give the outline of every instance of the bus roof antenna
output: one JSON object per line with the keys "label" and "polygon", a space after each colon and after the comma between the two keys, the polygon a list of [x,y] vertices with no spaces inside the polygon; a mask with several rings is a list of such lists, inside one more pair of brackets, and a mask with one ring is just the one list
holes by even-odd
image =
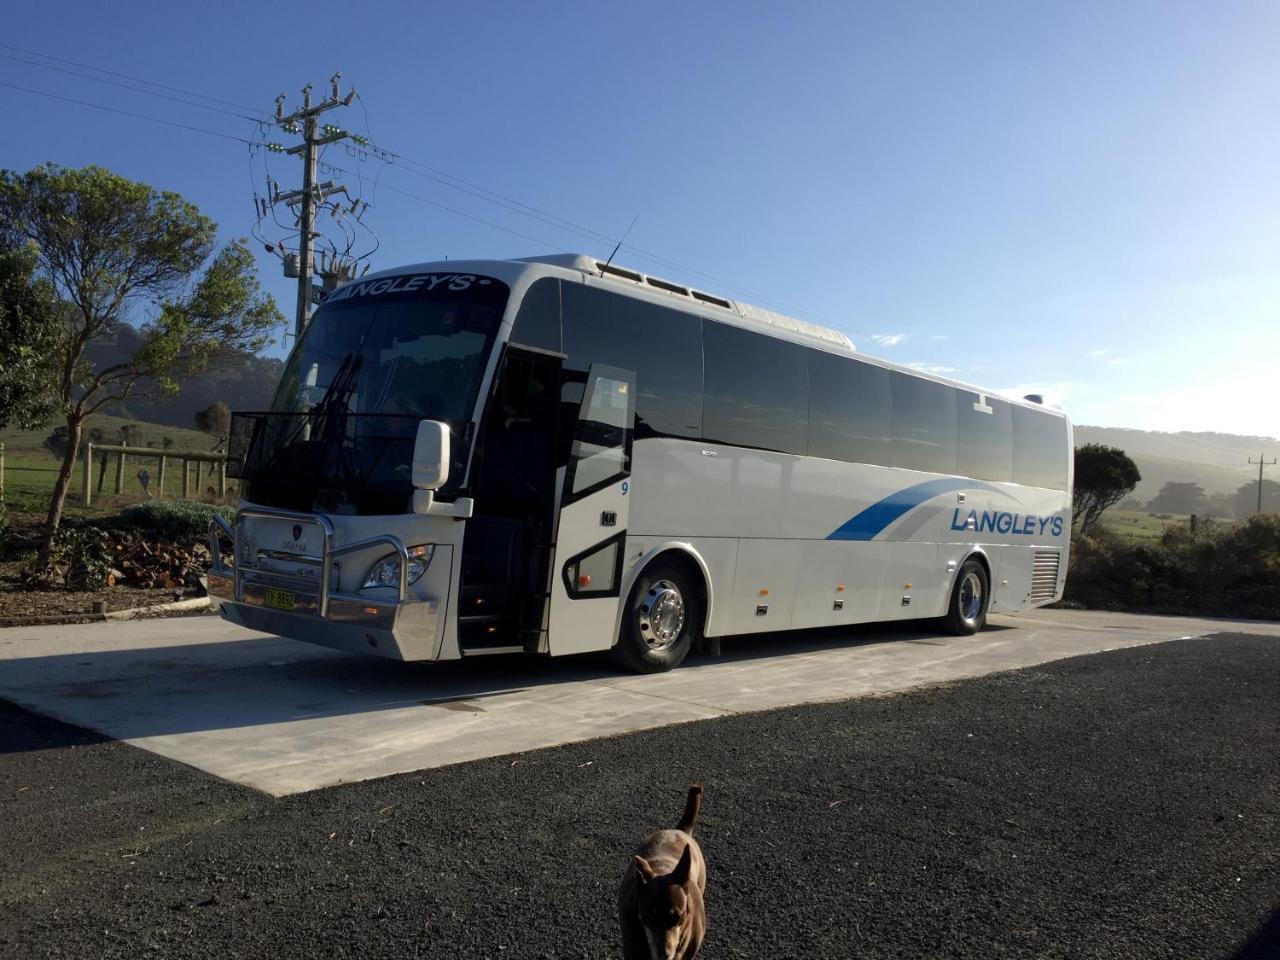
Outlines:
{"label": "bus roof antenna", "polygon": [[612,260],[622,245],[635,223],[638,219],[639,213],[637,213],[609,256],[609,257],[601,268],[600,276],[603,277]]}

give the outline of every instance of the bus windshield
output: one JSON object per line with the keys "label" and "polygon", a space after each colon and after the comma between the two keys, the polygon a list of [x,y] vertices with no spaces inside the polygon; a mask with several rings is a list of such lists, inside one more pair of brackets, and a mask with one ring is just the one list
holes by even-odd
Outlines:
{"label": "bus windshield", "polygon": [[446,422],[452,434],[449,482],[439,492],[445,498],[458,489],[467,457],[470,419],[508,295],[507,285],[493,279],[462,274],[409,275],[354,283],[339,289],[315,315],[287,362],[269,413],[237,415],[233,422],[231,446],[249,499],[265,505],[294,509],[363,513],[397,513],[409,509],[413,447],[419,422],[424,418]]}
{"label": "bus windshield", "polygon": [[453,290],[447,281],[428,291],[421,286],[413,290],[378,289],[379,285],[405,279],[401,278],[351,285],[356,291],[319,309],[288,361],[271,408],[274,413],[305,413],[323,400],[340,372],[346,414],[382,414],[460,422],[470,417],[491,344],[505,305],[506,287],[498,281],[467,276],[464,290]]}

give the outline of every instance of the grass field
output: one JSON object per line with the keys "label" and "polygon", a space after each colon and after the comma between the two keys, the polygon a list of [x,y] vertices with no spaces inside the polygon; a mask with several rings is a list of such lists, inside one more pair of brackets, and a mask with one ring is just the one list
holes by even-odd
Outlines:
{"label": "grass field", "polygon": [[[94,416],[86,429],[99,428],[104,434],[103,444],[120,444],[120,428],[135,423],[141,426],[144,446],[155,446],[157,457],[126,457],[120,496],[114,495],[116,456],[111,454],[104,477],[99,459],[95,456],[92,478],[94,493],[92,506],[86,510],[82,502],[82,467],[78,461],[73,475],[65,510],[69,514],[97,516],[112,513],[121,506],[148,498],[137,476],[143,468],[149,473],[151,496],[178,497],[181,493],[181,461],[172,457],[177,452],[208,452],[214,444],[210,435],[198,431],[108,416]],[[3,482],[5,505],[13,513],[44,513],[55,482],[60,461],[44,444],[55,424],[35,431],[0,430],[0,443],[4,443],[5,459]],[[163,495],[157,488],[159,465],[158,455],[162,452],[169,456]],[[209,465],[205,464],[199,489],[206,492],[209,485]],[[162,450],[165,437],[173,441],[169,450]]]}
{"label": "grass field", "polygon": [[1189,516],[1177,515],[1163,517],[1140,511],[1129,511],[1111,510],[1104,513],[1101,520],[1103,527],[1120,536],[1137,541],[1157,542],[1167,529],[1186,529],[1189,524]]}

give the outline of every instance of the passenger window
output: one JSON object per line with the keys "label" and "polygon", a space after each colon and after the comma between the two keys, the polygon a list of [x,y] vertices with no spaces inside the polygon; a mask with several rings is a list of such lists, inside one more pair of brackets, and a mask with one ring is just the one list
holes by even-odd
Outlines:
{"label": "passenger window", "polygon": [[808,374],[805,350],[797,345],[708,320],[703,329],[706,370],[703,433],[706,441],[797,454],[806,453],[808,429]]}
{"label": "passenger window", "polygon": [[604,363],[636,372],[636,437],[663,436],[697,439],[701,437],[703,365],[700,317],[582,284],[567,282],[562,284],[564,344],[567,370],[584,372],[591,363]]}
{"label": "passenger window", "polygon": [[956,405],[953,388],[931,380],[893,371],[891,377],[893,466],[938,473],[954,474],[957,466],[957,438]]}
{"label": "passenger window", "polygon": [[1073,454],[1068,447],[1066,422],[1064,417],[1019,406],[1013,406],[1013,430],[1014,450],[1013,473],[1014,481],[1020,484],[1063,490],[1067,488],[1068,458]]}
{"label": "passenger window", "polygon": [[958,428],[958,473],[964,476],[985,480],[1007,482],[1013,480],[1013,431],[1011,405],[1001,399],[960,389],[956,392]]}
{"label": "passenger window", "polygon": [[808,353],[809,373],[809,455],[839,461],[886,465],[891,463],[889,373],[886,369],[854,359],[810,349]]}
{"label": "passenger window", "polygon": [[573,499],[594,491],[629,472],[629,433],[632,417],[633,392],[629,373],[617,369],[592,365],[581,414],[576,426],[567,482],[567,488]]}

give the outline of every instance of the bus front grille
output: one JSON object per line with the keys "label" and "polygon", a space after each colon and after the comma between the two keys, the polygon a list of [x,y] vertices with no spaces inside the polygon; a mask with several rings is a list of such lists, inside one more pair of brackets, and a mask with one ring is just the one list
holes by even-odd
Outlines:
{"label": "bus front grille", "polygon": [[1027,598],[1032,601],[1039,601],[1052,599],[1056,595],[1060,563],[1060,551],[1036,551],[1033,556],[1033,566],[1030,591]]}

